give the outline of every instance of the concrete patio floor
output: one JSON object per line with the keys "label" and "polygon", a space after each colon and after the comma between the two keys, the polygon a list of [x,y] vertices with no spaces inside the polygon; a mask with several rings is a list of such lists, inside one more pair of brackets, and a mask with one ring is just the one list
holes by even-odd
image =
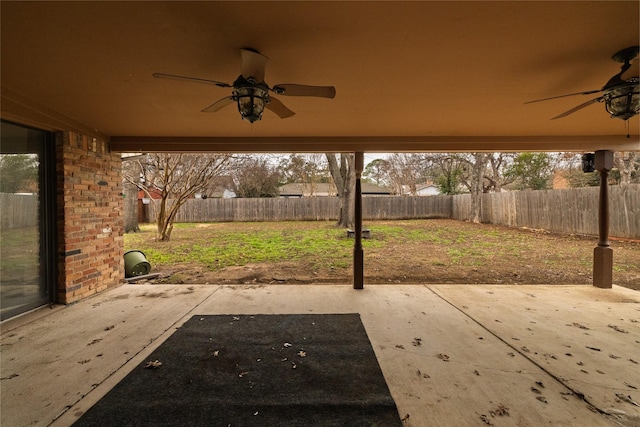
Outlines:
{"label": "concrete patio floor", "polygon": [[129,285],[125,285],[70,306],[42,309],[1,324],[0,424],[4,427],[35,425],[68,426],[96,402],[191,316],[213,314],[254,314],[359,313],[402,419],[407,426],[541,426],[640,426],[640,333],[640,292],[615,286],[610,291],[587,286],[520,285],[366,285],[364,290],[354,291],[350,285],[281,285],[259,286],[175,285]]}

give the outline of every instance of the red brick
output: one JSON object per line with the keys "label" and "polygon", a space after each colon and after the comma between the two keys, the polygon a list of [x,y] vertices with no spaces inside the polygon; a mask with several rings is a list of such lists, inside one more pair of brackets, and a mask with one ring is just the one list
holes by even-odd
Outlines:
{"label": "red brick", "polygon": [[[124,276],[123,249],[123,200],[121,194],[121,160],[119,154],[108,152],[108,142],[74,132],[68,131],[56,135],[59,192],[57,197],[59,213],[59,252],[82,249],[80,254],[60,258],[58,294],[59,302],[71,303],[122,284]],[[107,186],[101,186],[96,183],[101,180],[107,181]],[[111,228],[111,233],[103,233],[103,228]]]}

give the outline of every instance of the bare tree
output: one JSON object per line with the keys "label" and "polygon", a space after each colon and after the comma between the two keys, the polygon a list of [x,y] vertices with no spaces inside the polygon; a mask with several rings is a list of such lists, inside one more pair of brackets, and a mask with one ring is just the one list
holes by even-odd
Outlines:
{"label": "bare tree", "polygon": [[472,153],[468,154],[447,154],[436,156],[435,160],[440,166],[443,173],[438,181],[442,192],[443,187],[447,190],[448,194],[456,194],[460,193],[459,187],[460,183],[466,187],[471,195],[471,210],[469,214],[469,220],[477,223],[482,221],[482,195],[488,187],[484,185],[486,174],[487,176],[487,165],[492,155],[491,153]]}
{"label": "bare tree", "polygon": [[157,241],[169,241],[177,211],[191,198],[198,192],[206,192],[215,186],[215,180],[223,175],[232,155],[202,154],[182,154],[154,153],[141,156],[133,161],[132,166],[123,172],[124,179],[145,192],[148,198],[157,204],[157,214],[156,218],[157,232]]}
{"label": "bare tree", "polygon": [[367,164],[362,174],[362,180],[379,186],[381,185],[386,186],[390,186],[389,177],[389,171],[390,167],[389,162],[385,159],[377,158]]}
{"label": "bare tree", "polygon": [[633,182],[640,182],[640,157],[637,152],[627,151],[623,152],[616,152],[614,158],[615,163],[620,175],[620,184],[625,185],[630,184]]}
{"label": "bare tree", "polygon": [[485,171],[487,164],[490,155],[485,153],[472,153],[471,159],[469,160],[471,173],[470,178],[471,205],[470,220],[475,223],[480,223],[482,219],[482,205],[483,183],[485,175]]}
{"label": "bare tree", "polygon": [[504,172],[506,167],[508,167],[513,161],[515,154],[513,153],[489,153],[487,173],[485,175],[485,181],[483,192],[488,193],[492,192],[497,193],[501,192],[503,187],[513,182],[513,179],[505,177]]}
{"label": "bare tree", "polygon": [[353,153],[342,153],[340,154],[326,153],[326,157],[328,162],[330,172],[336,186],[337,192],[340,199],[340,209],[339,218],[336,226],[347,228],[354,228],[355,176],[355,161]]}
{"label": "bare tree", "polygon": [[[568,153],[556,153],[553,157],[553,163],[557,171],[560,172],[570,187],[574,188],[579,187],[598,186],[600,174],[596,171],[583,173],[582,166],[582,153],[566,152]],[[614,152],[614,168],[609,175],[609,184],[625,185],[635,183],[640,183],[640,156],[638,152],[628,151]]]}
{"label": "bare tree", "polygon": [[303,193],[313,196],[317,193],[317,187],[319,183],[328,183],[331,179],[326,163],[321,154],[291,154],[288,159],[283,159],[280,163],[280,171],[282,175],[282,179],[287,183],[298,183],[302,185],[303,189]]}
{"label": "bare tree", "polygon": [[272,197],[277,197],[279,194],[279,187],[281,176],[276,166],[271,163],[268,158],[260,156],[243,156],[234,162],[233,182],[234,190],[237,196],[241,198]]}
{"label": "bare tree", "polygon": [[599,171],[587,172],[583,172],[582,159],[582,153],[568,152],[553,153],[554,172],[553,181],[553,186],[560,185],[562,189],[565,185],[570,188],[579,188],[599,185]]}
{"label": "bare tree", "polygon": [[461,187],[464,173],[463,162],[457,154],[444,153],[432,155],[432,161],[434,162],[436,173],[435,183],[442,194],[454,195],[462,193],[463,191]]}
{"label": "bare tree", "polygon": [[413,196],[417,195],[417,185],[426,182],[431,161],[429,156],[409,153],[393,153],[387,159],[389,180],[393,190],[398,194],[404,194],[408,193]]}

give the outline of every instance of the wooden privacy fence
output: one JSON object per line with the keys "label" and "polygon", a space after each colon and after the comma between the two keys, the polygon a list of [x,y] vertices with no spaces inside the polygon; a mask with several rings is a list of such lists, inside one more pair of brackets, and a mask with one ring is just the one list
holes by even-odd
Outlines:
{"label": "wooden privacy fence", "polygon": [[[538,191],[524,191],[484,194],[482,198],[482,222],[515,227],[526,227],[566,233],[592,235],[598,235],[598,211],[599,187]],[[194,199],[190,200],[178,211],[176,222],[266,221],[337,221],[339,210],[339,200],[335,197],[309,197],[305,198]],[[468,221],[470,214],[470,194],[451,196],[380,196],[363,198],[363,220],[448,218]],[[610,204],[610,236],[640,239],[640,185],[609,186]],[[149,205],[149,218],[155,218],[155,204]]]}
{"label": "wooden privacy fence", "polygon": [[[337,221],[339,212],[339,199],[335,197],[306,197],[304,198],[249,198],[227,199],[191,199],[178,211],[175,222],[270,221]],[[371,220],[425,218],[450,218],[452,196],[424,197],[363,197],[363,219]],[[152,202],[149,206],[149,218],[154,219],[156,215],[156,205]]]}
{"label": "wooden privacy fence", "polygon": [[13,228],[32,227],[38,224],[38,195],[28,195],[4,193],[0,193],[0,227],[8,229]]}
{"label": "wooden privacy fence", "polygon": [[[599,187],[594,187],[569,189],[536,191],[524,191],[482,194],[482,222],[517,227],[525,227],[572,234],[598,235],[598,219]],[[625,186],[609,186],[610,236],[640,239],[640,185],[633,184]],[[463,220],[470,219],[470,194],[454,196],[452,218]]]}

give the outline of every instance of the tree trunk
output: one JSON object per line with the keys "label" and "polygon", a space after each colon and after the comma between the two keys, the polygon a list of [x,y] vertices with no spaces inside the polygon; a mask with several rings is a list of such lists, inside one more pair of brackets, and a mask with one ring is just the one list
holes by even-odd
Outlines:
{"label": "tree trunk", "polygon": [[488,178],[490,183],[489,187],[489,191],[498,193],[502,192],[501,168],[502,162],[502,153],[499,153],[497,160],[492,154],[488,155],[488,160],[491,167],[491,177]]}
{"label": "tree trunk", "polygon": [[350,229],[354,229],[354,215],[355,193],[355,178],[352,177],[352,171],[349,173],[345,189],[342,197],[341,198],[340,217],[337,226]]}
{"label": "tree trunk", "polygon": [[488,158],[488,154],[478,153],[473,153],[474,161],[472,165],[471,182],[471,205],[470,220],[475,223],[480,223],[481,221],[483,185],[484,173]]}
{"label": "tree trunk", "polygon": [[354,215],[355,179],[354,156],[352,153],[341,153],[339,165],[335,154],[331,153],[326,154],[330,172],[335,184],[340,202],[340,209],[338,222],[336,224],[337,227],[350,228],[354,228]]}
{"label": "tree trunk", "polygon": [[157,235],[156,239],[159,241],[169,241],[172,225],[169,221],[167,210],[167,198],[162,198],[159,203],[160,203],[156,219],[157,229]]}
{"label": "tree trunk", "polygon": [[140,231],[138,223],[138,188],[134,185],[128,182],[124,182],[123,186],[124,198],[124,233],[134,232],[138,232]]}
{"label": "tree trunk", "polygon": [[625,185],[632,183],[632,174],[634,170],[634,164],[636,157],[636,153],[628,151],[626,152],[618,152],[615,157],[616,163],[616,167],[618,168],[620,175],[620,184]]}

